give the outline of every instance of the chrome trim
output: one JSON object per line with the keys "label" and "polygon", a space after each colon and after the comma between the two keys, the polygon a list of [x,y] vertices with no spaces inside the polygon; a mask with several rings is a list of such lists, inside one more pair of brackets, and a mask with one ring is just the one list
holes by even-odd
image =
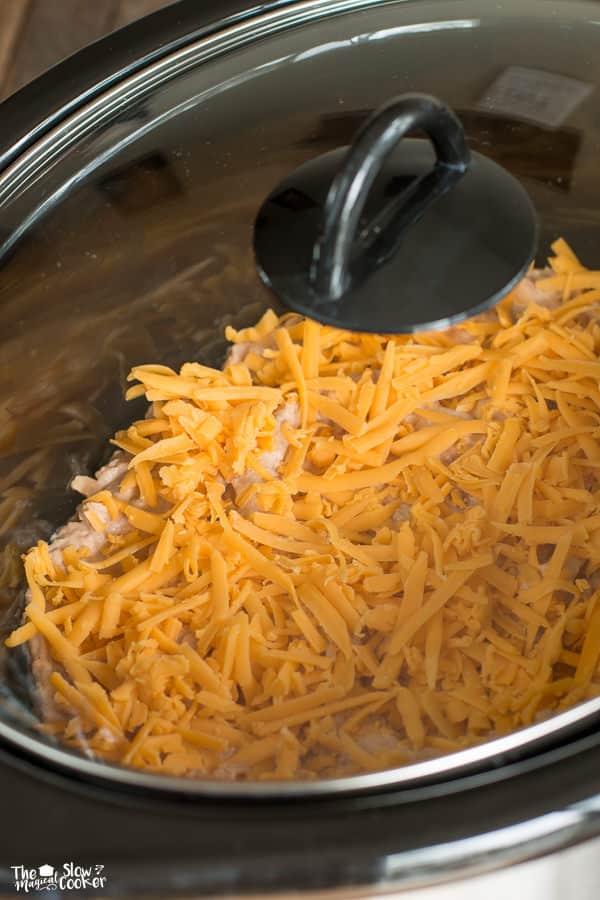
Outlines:
{"label": "chrome trim", "polygon": [[435,758],[387,770],[336,779],[325,779],[313,782],[230,782],[180,778],[143,772],[82,756],[69,750],[48,744],[0,721],[0,738],[61,769],[68,769],[101,781],[109,781],[114,784],[175,794],[236,799],[264,799],[322,797],[336,795],[360,794],[385,789],[412,789],[515,762],[518,758],[539,752],[562,733],[572,733],[600,716],[600,696],[543,721],[476,746]]}
{"label": "chrome trim", "polygon": [[102,94],[65,119],[26,151],[0,174],[0,207],[9,201],[14,193],[23,191],[31,184],[36,172],[47,167],[61,153],[100,123],[113,116],[133,100],[138,101],[149,94],[153,88],[194,67],[265,37],[271,37],[290,28],[313,23],[323,18],[366,10],[376,7],[411,2],[415,0],[305,0],[282,9],[258,15],[247,21],[225,28],[186,46],[131,76]]}
{"label": "chrome trim", "polygon": [[[551,814],[534,819],[524,825],[509,826],[490,833],[392,855],[384,859],[381,876],[373,883],[361,886],[351,885],[316,891],[302,891],[302,900],[364,900],[368,897],[376,900],[418,900],[424,896],[431,900],[461,900],[489,896],[482,891],[490,887],[490,873],[501,888],[493,893],[494,898],[506,897],[507,878],[515,890],[515,900],[548,900],[548,878],[539,879],[540,868],[548,865],[547,856],[562,867],[572,854],[593,853],[596,860],[600,845],[598,821],[588,821],[571,808],[563,813]],[[569,900],[580,900],[584,887],[596,885],[599,867],[597,863],[591,873],[584,870],[568,892]],[[537,871],[527,879],[527,892],[523,893],[524,864],[537,865]],[[229,900],[257,900],[265,895],[234,893]],[[277,900],[295,897],[297,892],[276,891]],[[387,860],[393,860],[393,868],[388,867]],[[560,863],[553,855],[560,852]]]}

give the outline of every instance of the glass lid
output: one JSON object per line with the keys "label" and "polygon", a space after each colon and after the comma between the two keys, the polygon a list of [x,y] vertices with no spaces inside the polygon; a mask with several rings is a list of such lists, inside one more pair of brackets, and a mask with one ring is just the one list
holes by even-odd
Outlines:
{"label": "glass lid", "polygon": [[[598,725],[600,673],[600,512],[599,275],[600,179],[597,174],[600,17],[595,3],[314,0],[251,10],[202,31],[202,21],[172,50],[81,100],[14,149],[0,179],[0,369],[3,386],[0,420],[1,737],[12,745],[76,773],[138,787],[253,797],[367,790],[442,780],[518,760]],[[471,150],[500,164],[524,186],[540,218],[539,252],[532,271],[497,307],[450,330],[391,337],[343,332],[285,313],[257,275],[253,252],[254,219],[268,194],[300,165],[348,144],[373,110],[406,91],[436,95],[460,117]],[[12,124],[0,106],[4,136]]]}

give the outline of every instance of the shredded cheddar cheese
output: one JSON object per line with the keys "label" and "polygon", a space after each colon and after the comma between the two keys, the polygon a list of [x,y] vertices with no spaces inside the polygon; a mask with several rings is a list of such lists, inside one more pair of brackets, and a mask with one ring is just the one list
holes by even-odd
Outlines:
{"label": "shredded cheddar cheese", "polygon": [[29,641],[34,657],[44,658],[52,705],[45,710],[46,726],[70,744],[111,760],[170,774],[246,779],[321,778],[381,769],[478,743],[597,694],[600,688],[600,290],[600,273],[586,270],[563,240],[555,242],[549,270],[532,273],[493,310],[445,332],[391,337],[344,332],[290,315],[279,319],[269,310],[254,328],[225,332],[234,347],[222,371],[187,362],[179,372],[157,365],[134,367],[128,397],[146,396],[149,416],[114,437],[125,466],[119,484],[88,496],[80,508],[85,537],[69,540],[37,544],[24,558],[29,595],[22,624],[6,641],[10,648]]}

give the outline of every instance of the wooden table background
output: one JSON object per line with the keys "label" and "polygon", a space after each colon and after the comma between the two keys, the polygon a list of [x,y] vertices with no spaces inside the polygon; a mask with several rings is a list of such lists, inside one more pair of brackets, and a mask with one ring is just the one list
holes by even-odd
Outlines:
{"label": "wooden table background", "polygon": [[11,94],[59,61],[89,43],[141,17],[169,4],[172,0],[0,0],[0,100]]}

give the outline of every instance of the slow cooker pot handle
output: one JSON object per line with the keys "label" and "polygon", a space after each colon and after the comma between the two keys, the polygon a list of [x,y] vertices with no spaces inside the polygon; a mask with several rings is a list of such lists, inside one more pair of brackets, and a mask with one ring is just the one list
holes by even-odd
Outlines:
{"label": "slow cooker pot handle", "polygon": [[[404,229],[416,222],[433,202],[448,191],[466,172],[470,162],[470,154],[460,121],[448,107],[436,98],[423,94],[406,94],[389,102],[374,113],[359,132],[329,190],[324,208],[321,235],[314,246],[311,273],[312,286],[317,295],[332,300],[341,298],[354,280],[353,273],[361,278],[387,260],[394,252]],[[436,163],[428,173],[416,179],[374,215],[366,226],[361,221],[371,189],[387,158],[402,138],[415,129],[422,130],[430,139],[436,151]]]}

